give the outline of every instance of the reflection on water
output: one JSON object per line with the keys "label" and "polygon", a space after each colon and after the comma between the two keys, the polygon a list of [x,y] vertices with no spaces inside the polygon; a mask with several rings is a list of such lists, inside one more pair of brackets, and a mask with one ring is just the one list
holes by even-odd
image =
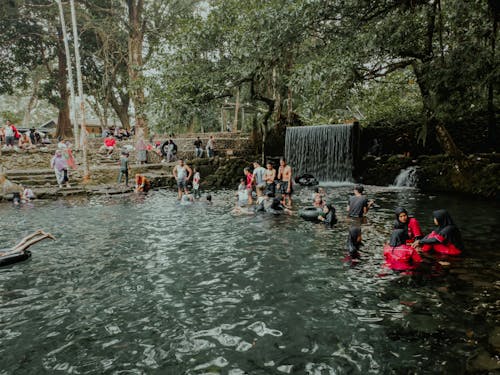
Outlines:
{"label": "reflection on water", "polygon": [[[353,267],[343,261],[348,224],[342,217],[337,227],[330,231],[296,217],[252,216],[230,216],[232,192],[215,192],[213,206],[200,203],[185,207],[178,205],[172,192],[157,191],[146,197],[120,196],[36,203],[30,207],[1,206],[3,248],[12,245],[16,238],[40,227],[55,234],[59,241],[36,244],[31,261],[0,269],[0,374],[27,374],[58,371],[65,373],[197,374],[212,373],[237,374],[300,373],[315,374],[360,373],[463,372],[467,357],[485,342],[499,311],[494,306],[499,294],[494,282],[498,279],[498,256],[492,244],[499,240],[497,206],[489,202],[466,201],[463,197],[428,196],[409,189],[367,188],[369,195],[378,203],[363,226],[362,262]],[[382,270],[382,244],[389,237],[395,205],[402,205],[418,217],[425,231],[431,230],[431,210],[446,206],[462,229],[468,252],[445,267],[428,258],[424,272],[410,277]],[[326,187],[329,198],[343,214],[351,186]],[[300,206],[309,203],[312,190],[299,190],[295,202]]]}

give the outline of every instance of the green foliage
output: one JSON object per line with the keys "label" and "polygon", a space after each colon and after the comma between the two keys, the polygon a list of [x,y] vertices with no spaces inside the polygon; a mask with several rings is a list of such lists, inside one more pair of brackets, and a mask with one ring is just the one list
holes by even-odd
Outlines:
{"label": "green foliage", "polygon": [[[145,0],[141,22],[143,34],[143,65],[131,67],[129,45],[131,30],[128,7],[135,2],[119,0],[87,0],[78,3],[77,12],[81,41],[85,89],[103,109],[110,108],[127,113],[131,96],[138,88],[146,93],[147,114],[158,130],[178,132],[184,130],[216,130],[220,128],[221,107],[227,102],[234,103],[237,91],[241,103],[248,103],[255,111],[259,129],[263,135],[270,126],[283,123],[292,124],[295,118],[306,124],[335,122],[358,116],[365,122],[393,122],[425,116],[429,123],[463,121],[473,112],[494,112],[499,105],[500,64],[495,31],[498,26],[498,10],[491,1],[397,0],[292,1],[282,0],[211,0],[207,1],[185,0]],[[46,65],[51,71],[43,82],[43,94],[58,106],[56,64],[57,58],[57,21],[55,4],[47,0],[19,0],[1,3],[0,11],[0,54],[5,62],[0,73],[0,92],[11,92],[29,82],[29,73],[35,66]],[[144,75],[131,82],[129,78],[135,68]],[[424,127],[420,133],[423,139],[433,131]],[[493,99],[488,96],[492,87]]]}
{"label": "green foliage", "polygon": [[0,112],[0,118],[1,118],[5,121],[10,120],[11,122],[12,123],[18,126],[21,122],[22,120],[23,114],[19,112],[15,112],[7,110],[5,110]]}

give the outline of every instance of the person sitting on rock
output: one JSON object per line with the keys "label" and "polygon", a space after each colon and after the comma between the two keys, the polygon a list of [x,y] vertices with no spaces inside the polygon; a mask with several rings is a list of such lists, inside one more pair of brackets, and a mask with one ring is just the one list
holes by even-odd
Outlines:
{"label": "person sitting on rock", "polygon": [[104,140],[104,143],[101,147],[99,151],[99,152],[104,153],[106,153],[107,157],[110,158],[113,152],[116,145],[116,141],[113,136],[114,135],[109,134]]}
{"label": "person sitting on rock", "polygon": [[147,193],[151,187],[150,184],[149,180],[144,176],[140,174],[136,174],[135,179],[135,192],[142,192]]}
{"label": "person sitting on rock", "polygon": [[28,134],[29,133],[22,133],[20,137],[18,143],[19,148],[24,149],[29,149],[33,147],[31,140]]}

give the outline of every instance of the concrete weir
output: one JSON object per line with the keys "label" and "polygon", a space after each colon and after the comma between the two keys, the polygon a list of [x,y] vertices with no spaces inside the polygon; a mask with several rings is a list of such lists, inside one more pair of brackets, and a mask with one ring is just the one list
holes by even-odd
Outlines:
{"label": "concrete weir", "polygon": [[356,163],[358,148],[359,131],[357,122],[354,124],[344,124],[290,127],[286,129],[285,150],[285,154],[288,164],[294,166],[295,175],[311,174],[320,181],[351,181]]}

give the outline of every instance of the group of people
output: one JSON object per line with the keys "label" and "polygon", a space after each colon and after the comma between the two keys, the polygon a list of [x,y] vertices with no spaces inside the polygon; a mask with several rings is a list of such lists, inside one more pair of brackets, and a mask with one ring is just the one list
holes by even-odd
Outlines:
{"label": "group of people", "polygon": [[384,256],[388,267],[397,270],[407,270],[416,269],[422,260],[420,252],[427,252],[433,249],[436,253],[450,255],[458,255],[463,251],[464,247],[460,231],[454,222],[448,211],[444,209],[440,209],[433,212],[433,221],[436,227],[430,234],[423,236],[419,223],[416,218],[410,216],[404,208],[398,207],[395,211],[396,220],[395,220],[392,233],[389,241],[384,247]]}
{"label": "group of people", "polygon": [[[215,141],[214,136],[210,135],[205,148],[206,154],[208,158],[214,157],[215,145]],[[194,141],[195,151],[195,158],[199,158],[203,157],[203,143],[200,138],[201,137],[196,137],[198,138]]]}
{"label": "group of people", "polygon": [[[249,168],[244,168],[243,172],[244,177],[240,179],[240,184],[238,188],[237,198],[237,206],[240,207],[251,205],[256,202],[259,207],[264,201],[272,198],[276,207],[289,210],[292,205],[293,182],[292,175],[292,168],[287,164],[285,159],[281,158],[279,167],[277,172],[271,162],[267,161],[266,168],[262,167],[258,161],[253,162],[253,170],[251,173]],[[280,206],[276,205],[279,201]]]}
{"label": "group of people", "polygon": [[[454,255],[460,254],[464,248],[460,231],[449,214],[444,208],[433,212],[433,218],[436,229],[424,237],[417,218],[409,215],[406,209],[399,207],[395,210],[395,221],[389,242],[384,245],[384,256],[388,267],[394,270],[407,270],[416,269],[422,260],[420,252],[427,252],[431,250],[441,254]],[[346,209],[349,217],[353,223],[349,231],[347,243],[347,249],[351,260],[359,260],[359,251],[362,244],[361,223],[368,211],[374,204],[373,200],[369,200],[363,195],[364,189],[362,185],[354,187],[354,194],[349,199]],[[316,188],[313,197],[313,206],[324,210],[324,214],[318,215],[318,220],[330,226],[332,222],[336,224],[335,209],[332,205],[325,202],[323,188]]]}
{"label": "group of people", "polygon": [[9,120],[7,120],[4,126],[0,128],[0,143],[4,150],[13,149],[19,150],[28,149],[32,148],[39,144],[45,144],[50,141],[48,140],[46,135],[38,131],[34,128],[31,128],[24,132],[20,132],[14,124]]}

